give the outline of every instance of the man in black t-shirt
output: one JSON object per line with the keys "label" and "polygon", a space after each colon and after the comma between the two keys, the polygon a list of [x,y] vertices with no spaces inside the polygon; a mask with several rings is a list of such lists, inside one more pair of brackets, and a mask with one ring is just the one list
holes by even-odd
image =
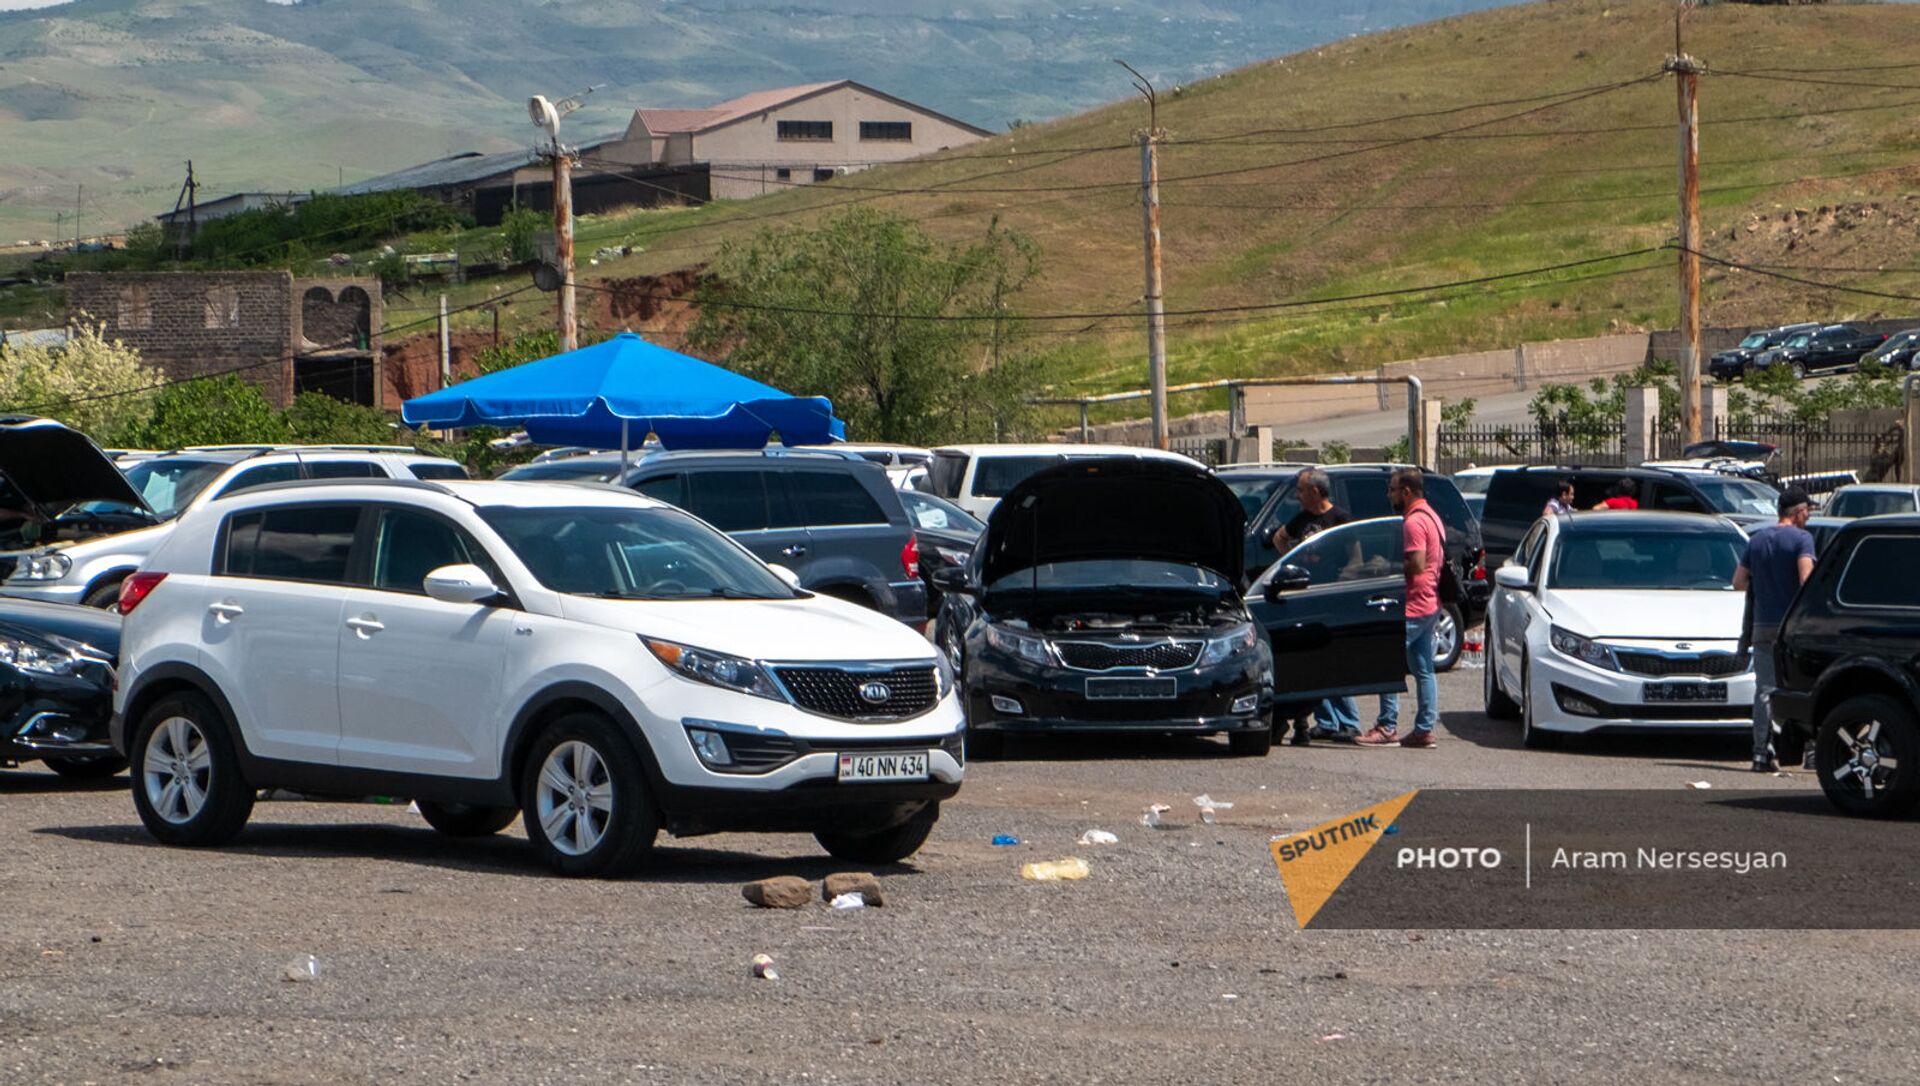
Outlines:
{"label": "man in black t-shirt", "polygon": [[1295,492],[1301,510],[1273,533],[1272,542],[1275,551],[1282,553],[1320,531],[1350,522],[1351,517],[1330,501],[1330,479],[1322,469],[1313,468],[1303,470],[1297,475]]}

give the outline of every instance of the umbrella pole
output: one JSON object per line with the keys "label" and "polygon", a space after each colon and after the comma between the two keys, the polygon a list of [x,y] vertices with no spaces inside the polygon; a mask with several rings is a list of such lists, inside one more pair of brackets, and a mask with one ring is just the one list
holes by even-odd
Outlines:
{"label": "umbrella pole", "polygon": [[629,440],[629,420],[622,419],[621,432],[621,462],[620,467],[623,485],[628,466]]}

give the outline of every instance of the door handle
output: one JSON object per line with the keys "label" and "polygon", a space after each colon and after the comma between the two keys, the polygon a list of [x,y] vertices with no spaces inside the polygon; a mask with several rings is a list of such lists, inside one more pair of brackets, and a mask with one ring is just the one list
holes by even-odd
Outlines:
{"label": "door handle", "polygon": [[244,609],[240,604],[225,602],[218,602],[208,606],[208,612],[215,617],[216,622],[223,623],[229,622],[245,613]]}
{"label": "door handle", "polygon": [[793,544],[781,549],[780,553],[784,556],[790,558],[804,556],[808,550],[806,546],[798,544]]}
{"label": "door handle", "polygon": [[384,630],[384,625],[375,618],[369,615],[346,620],[345,625],[354,630],[358,635],[364,639],[369,637],[374,633]]}
{"label": "door handle", "polygon": [[1369,598],[1365,601],[1365,605],[1369,607],[1382,608],[1400,605],[1401,601],[1397,598],[1384,596],[1380,597]]}

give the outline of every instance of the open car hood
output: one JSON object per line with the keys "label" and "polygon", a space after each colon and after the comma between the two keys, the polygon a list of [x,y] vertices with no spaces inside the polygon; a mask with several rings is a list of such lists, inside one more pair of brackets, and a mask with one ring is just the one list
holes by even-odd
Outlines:
{"label": "open car hood", "polygon": [[1231,490],[1206,470],[1171,461],[1102,457],[1071,459],[1031,475],[1002,498],[988,517],[981,571],[983,585],[1046,563],[1110,559],[1140,559],[1186,564],[1209,569],[1238,586],[1243,574],[1244,509]]}
{"label": "open car hood", "polygon": [[0,503],[0,507],[24,507],[24,511],[58,514],[64,508],[84,501],[110,501],[146,509],[146,503],[112,461],[87,436],[55,420],[28,416],[0,416]]}

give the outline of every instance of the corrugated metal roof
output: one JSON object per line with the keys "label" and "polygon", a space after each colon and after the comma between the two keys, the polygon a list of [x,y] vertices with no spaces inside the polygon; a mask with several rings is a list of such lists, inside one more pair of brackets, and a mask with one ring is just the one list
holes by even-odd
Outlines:
{"label": "corrugated metal roof", "polygon": [[844,84],[847,80],[834,81],[752,92],[704,109],[641,109],[637,111],[651,133],[658,135],[687,132],[699,133],[752,114],[762,112],[812,94]]}
{"label": "corrugated metal roof", "polygon": [[534,162],[534,154],[529,149],[495,154],[464,152],[330,190],[336,194],[350,195],[392,191],[466,185],[509,172]]}

